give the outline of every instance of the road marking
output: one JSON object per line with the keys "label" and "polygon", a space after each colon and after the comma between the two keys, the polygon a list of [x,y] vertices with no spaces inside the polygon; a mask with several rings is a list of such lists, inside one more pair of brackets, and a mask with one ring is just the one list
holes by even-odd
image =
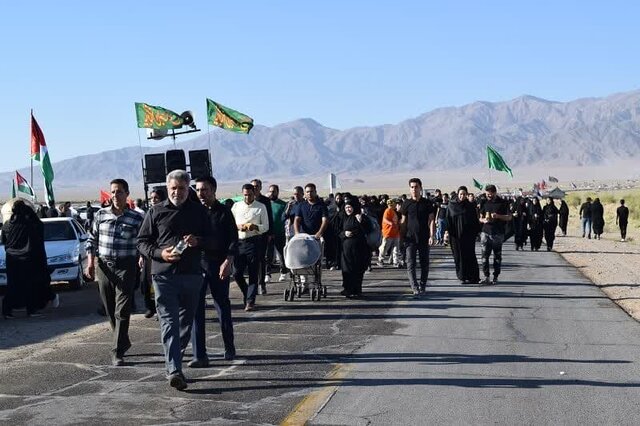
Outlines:
{"label": "road marking", "polygon": [[285,426],[304,425],[316,414],[321,410],[335,393],[343,380],[352,367],[345,364],[337,364],[325,377],[325,382],[322,388],[309,394],[302,399],[288,416],[281,422],[281,426]]}

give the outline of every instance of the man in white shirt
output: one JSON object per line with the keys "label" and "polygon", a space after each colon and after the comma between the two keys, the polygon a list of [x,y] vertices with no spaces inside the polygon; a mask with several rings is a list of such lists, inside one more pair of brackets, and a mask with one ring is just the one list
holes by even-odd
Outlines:
{"label": "man in white shirt", "polygon": [[[255,299],[256,299],[261,261],[261,257],[264,253],[264,240],[261,236],[269,231],[269,216],[265,205],[255,200],[254,188],[250,183],[242,186],[243,201],[235,202],[231,210],[238,229],[238,254],[234,260],[234,278],[244,296],[245,311],[251,311],[255,309]],[[248,269],[249,285],[245,280],[244,275],[245,269]]]}

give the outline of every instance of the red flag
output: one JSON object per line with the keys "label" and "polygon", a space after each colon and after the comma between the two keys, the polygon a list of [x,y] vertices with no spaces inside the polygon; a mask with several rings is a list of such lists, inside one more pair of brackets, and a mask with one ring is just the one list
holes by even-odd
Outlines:
{"label": "red flag", "polygon": [[111,194],[105,191],[101,190],[100,191],[100,203],[102,204],[106,202],[110,202],[111,198]]}

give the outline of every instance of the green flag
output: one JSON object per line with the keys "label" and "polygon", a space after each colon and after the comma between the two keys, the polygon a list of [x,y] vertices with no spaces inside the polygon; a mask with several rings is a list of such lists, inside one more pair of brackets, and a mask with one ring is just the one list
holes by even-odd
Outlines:
{"label": "green flag", "polygon": [[228,130],[236,132],[248,134],[253,126],[253,119],[246,115],[208,99],[207,100],[207,109],[208,123],[215,126]]}
{"label": "green flag", "polygon": [[15,182],[17,185],[17,191],[28,195],[33,198],[34,196],[35,198],[35,193],[33,189],[29,184],[27,180],[17,171],[16,170]]}
{"label": "green flag", "polygon": [[174,112],[161,107],[149,105],[145,103],[135,103],[135,106],[137,118],[137,124],[139,128],[166,129],[176,129],[182,127],[184,123],[184,121],[182,117]]}
{"label": "green flag", "polygon": [[473,183],[476,188],[480,190],[483,190],[484,186],[474,178],[473,179]]}
{"label": "green flag", "polygon": [[507,165],[501,155],[494,149],[490,146],[487,145],[488,167],[493,169],[506,172],[512,177],[513,177],[512,171]]}

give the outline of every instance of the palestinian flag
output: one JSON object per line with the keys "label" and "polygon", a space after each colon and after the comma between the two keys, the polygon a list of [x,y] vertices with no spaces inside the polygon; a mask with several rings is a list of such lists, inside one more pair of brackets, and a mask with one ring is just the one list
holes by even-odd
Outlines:
{"label": "palestinian flag", "polygon": [[33,114],[31,114],[31,150],[30,152],[32,160],[36,161],[40,163],[44,179],[45,194],[48,203],[55,203],[55,199],[52,184],[54,178],[54,174],[49,155],[44,135]]}
{"label": "palestinian flag", "polygon": [[21,193],[28,195],[33,198],[34,196],[35,198],[35,193],[33,189],[29,184],[27,180],[17,171],[16,172],[15,180],[16,186],[16,192]]}

